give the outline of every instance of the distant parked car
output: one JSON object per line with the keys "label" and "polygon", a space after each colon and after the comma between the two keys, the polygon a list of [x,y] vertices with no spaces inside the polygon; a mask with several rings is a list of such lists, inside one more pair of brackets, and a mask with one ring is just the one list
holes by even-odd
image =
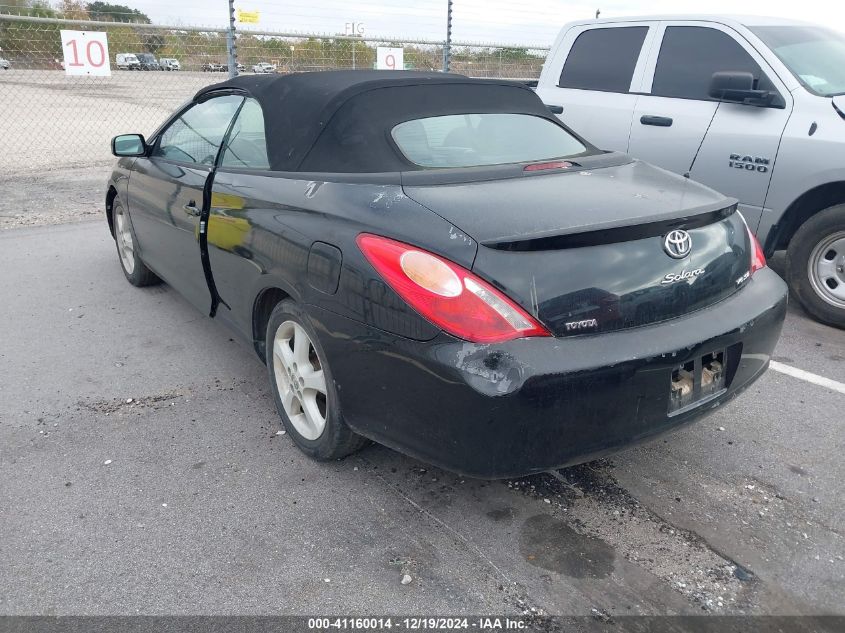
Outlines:
{"label": "distant parked car", "polygon": [[140,63],[140,69],[145,71],[156,70],[162,70],[162,68],[155,56],[149,53],[144,53],[137,55],[137,57]]}
{"label": "distant parked car", "polygon": [[0,68],[2,68],[5,70],[9,70],[10,68],[10,62],[4,58],[0,58]]}
{"label": "distant parked car", "polygon": [[181,65],[178,59],[172,58],[160,58],[159,63],[163,70],[170,71],[176,71],[181,70]]}
{"label": "distant parked car", "polygon": [[275,73],[277,69],[275,65],[265,62],[260,62],[257,64],[253,65],[252,70],[255,73]]}
{"label": "distant parked car", "polygon": [[227,67],[222,64],[214,62],[207,62],[202,65],[201,70],[204,72],[222,72],[226,71]]}
{"label": "distant parked car", "polygon": [[116,65],[118,69],[125,70],[138,70],[141,66],[140,62],[135,54],[128,54],[124,53],[116,55]]}

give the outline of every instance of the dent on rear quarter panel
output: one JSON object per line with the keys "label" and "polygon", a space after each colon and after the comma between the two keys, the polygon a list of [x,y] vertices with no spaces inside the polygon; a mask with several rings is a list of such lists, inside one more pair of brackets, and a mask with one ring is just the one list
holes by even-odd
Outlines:
{"label": "dent on rear quarter panel", "polygon": [[490,396],[501,396],[516,392],[521,388],[527,375],[526,369],[530,369],[528,365],[509,352],[489,345],[484,345],[465,342],[456,350],[451,363],[455,368],[463,372],[467,383],[482,394]]}

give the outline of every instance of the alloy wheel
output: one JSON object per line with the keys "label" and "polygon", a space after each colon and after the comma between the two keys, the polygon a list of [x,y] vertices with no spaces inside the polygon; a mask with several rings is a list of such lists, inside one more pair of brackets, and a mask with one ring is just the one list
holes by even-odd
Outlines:
{"label": "alloy wheel", "polygon": [[273,347],[274,374],[279,396],[286,414],[296,431],[306,440],[317,440],[325,429],[328,411],[328,397],[323,364],[312,341],[302,326],[295,322],[289,320],[282,323],[275,333]]}
{"label": "alloy wheel", "polygon": [[128,220],[122,207],[118,206],[115,209],[115,237],[121,262],[127,274],[131,275],[134,270],[134,244],[129,226]]}

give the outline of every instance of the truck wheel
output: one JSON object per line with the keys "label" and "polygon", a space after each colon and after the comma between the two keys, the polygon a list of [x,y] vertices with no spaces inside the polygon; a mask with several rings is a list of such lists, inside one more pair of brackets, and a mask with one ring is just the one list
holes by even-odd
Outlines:
{"label": "truck wheel", "polygon": [[820,321],[845,330],[845,203],[821,211],[805,222],[794,235],[788,247],[786,267],[789,285],[805,309]]}
{"label": "truck wheel", "polygon": [[367,440],[353,432],[343,420],[339,397],[325,353],[307,316],[293,300],[284,300],[277,305],[271,314],[266,333],[267,367],[275,404],[286,430],[301,451],[315,460],[330,460],[342,458],[358,450],[366,444]]}

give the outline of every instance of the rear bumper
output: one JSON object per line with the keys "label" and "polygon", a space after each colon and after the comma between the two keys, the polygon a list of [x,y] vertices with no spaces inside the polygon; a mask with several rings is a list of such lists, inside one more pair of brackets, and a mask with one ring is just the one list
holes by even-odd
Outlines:
{"label": "rear bumper", "polygon": [[[462,474],[486,478],[518,476],[587,461],[691,423],[739,394],[766,370],[785,317],[787,292],[785,283],[769,268],[758,271],[741,291],[717,305],[665,323],[623,331],[564,339],[530,338],[494,345],[471,344],[443,334],[428,342],[410,341],[314,307],[309,310],[327,353],[346,421],[359,433],[409,455]],[[669,411],[671,373],[678,365],[719,349],[733,349],[737,357],[725,390],[705,403],[670,416]]]}

